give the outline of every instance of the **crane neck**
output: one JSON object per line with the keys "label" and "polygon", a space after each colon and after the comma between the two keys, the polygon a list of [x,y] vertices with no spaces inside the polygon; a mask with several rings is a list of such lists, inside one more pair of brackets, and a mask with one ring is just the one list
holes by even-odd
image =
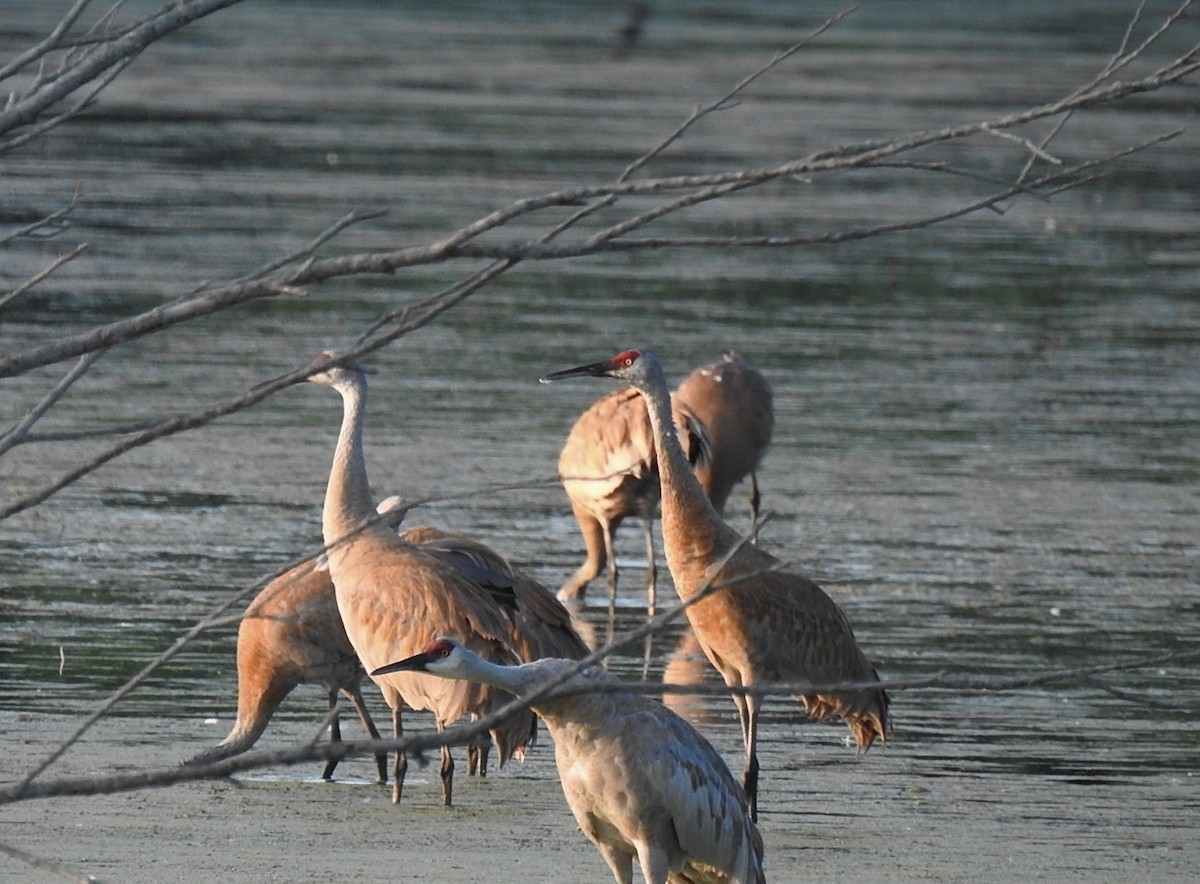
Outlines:
{"label": "crane neck", "polygon": [[[521,697],[575,665],[575,661],[555,658],[545,658],[520,665],[508,666],[491,662],[464,648],[452,668],[436,673],[445,677],[468,681],[497,688],[517,697]],[[539,715],[553,736],[566,721],[587,719],[586,709],[604,694],[575,693],[562,698],[544,698],[532,706],[533,711]],[[583,676],[576,675],[559,687],[564,689]]]}
{"label": "crane neck", "polygon": [[358,527],[363,520],[374,516],[363,446],[363,428],[367,395],[366,378],[360,374],[355,382],[334,385],[343,398],[343,418],[336,446],[323,509],[323,531],[325,543],[329,545]]}
{"label": "crane neck", "polygon": [[[700,584],[710,563],[738,541],[736,536],[717,514],[686,457],[672,416],[670,391],[660,365],[656,363],[645,383],[637,385],[646,403],[653,433],[661,493],[661,522],[665,554],[680,597],[686,599],[690,593],[689,586]],[[694,575],[699,576],[697,580],[681,579]]]}
{"label": "crane neck", "polygon": [[474,653],[462,654],[461,664],[451,676],[455,678],[487,685],[498,688],[516,696],[528,690],[536,680],[520,666],[505,666],[486,660]]}

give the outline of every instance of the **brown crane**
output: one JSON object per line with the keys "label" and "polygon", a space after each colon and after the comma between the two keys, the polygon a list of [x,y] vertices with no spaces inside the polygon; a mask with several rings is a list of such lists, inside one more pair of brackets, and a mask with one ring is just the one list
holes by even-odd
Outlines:
{"label": "brown crane", "polygon": [[[533,704],[554,739],[557,766],[564,795],[581,829],[601,853],[619,884],[631,884],[635,858],[647,884],[674,882],[700,884],[764,884],[762,839],[751,817],[745,796],[717,750],[689,724],[658,702],[627,690],[613,689],[620,681],[599,667],[587,667],[564,683],[563,690]],[[487,684],[518,696],[565,674],[576,664],[564,659],[545,659],[517,666],[501,666],[484,660],[450,637],[432,641],[422,652],[377,670],[372,675],[413,671]],[[598,685],[607,688],[604,692],[587,690]]]}
{"label": "brown crane", "polygon": [[748,475],[750,480],[751,536],[755,536],[760,505],[760,495],[756,473],[770,444],[774,423],[772,388],[761,372],[734,351],[727,351],[714,363],[698,368],[681,383],[674,394],[676,400],[691,410],[706,427],[712,455],[705,462],[694,465],[696,475],[718,514],[723,514],[726,502],[734,486]]}
{"label": "brown crane", "polygon": [[[370,492],[363,445],[363,429],[367,397],[367,376],[355,362],[332,363],[332,354],[322,353],[317,360],[330,365],[307,380],[336,389],[343,399],[343,415],[323,507],[323,532],[338,606],[348,637],[368,672],[390,661],[418,652],[432,638],[451,632],[487,659],[514,663],[518,656],[510,638],[510,622],[493,595],[433,554],[400,538],[376,513]],[[434,713],[439,731],[465,715],[483,715],[506,699],[489,687],[444,681],[409,672],[374,678],[393,708],[394,727],[400,732],[399,703]],[[512,717],[493,733],[501,765],[524,746],[532,734],[533,716]],[[444,804],[451,805],[454,762],[448,747],[442,753],[441,774]],[[399,803],[408,762],[403,753],[398,753],[394,774],[393,800]]]}
{"label": "brown crane", "polygon": [[[547,657],[579,659],[589,653],[589,648],[575,630],[568,612],[548,589],[528,575],[512,566],[503,556],[482,542],[425,525],[412,527],[401,532],[401,537],[445,561],[448,566],[457,568],[469,579],[484,588],[511,591],[513,604],[503,606],[510,620],[510,638],[522,663]],[[486,775],[489,745],[485,744],[469,746],[469,774]]]}
{"label": "brown crane", "polygon": [[[652,424],[661,486],[661,524],[667,561],[679,598],[686,602],[709,585],[720,587],[686,609],[688,620],[708,659],[729,686],[739,688],[780,681],[807,682],[815,685],[878,682],[877,673],[858,645],[846,616],[822,589],[805,575],[783,570],[779,560],[756,547],[744,544],[714,509],[689,464],[673,428],[670,393],[661,364],[652,353],[630,349],[608,360],[549,374],[543,382],[578,376],[610,377],[632,385],[642,394]],[[803,694],[802,700],[809,714],[820,720],[836,713],[846,722],[862,752],[877,738],[885,741],[889,733],[888,698],[883,688],[870,687],[856,690]],[[753,816],[757,816],[757,735],[763,695],[733,693],[746,745],[744,784]]]}
{"label": "brown crane", "polygon": [[403,530],[401,537],[456,566],[468,577],[481,586],[511,590],[514,604],[505,606],[512,624],[510,637],[522,662],[548,657],[579,659],[589,653],[589,649],[574,627],[569,613],[548,589],[524,572],[516,568],[502,555],[482,542],[430,526],[424,525]]}
{"label": "brown crane", "polygon": [[[635,389],[623,389],[602,397],[583,412],[572,427],[558,458],[558,471],[586,545],[586,559],[558,590],[558,598],[564,601],[582,600],[588,584],[607,566],[610,606],[615,603],[619,571],[614,551],[614,534],[624,519],[632,514],[641,518],[645,533],[648,605],[652,610],[656,604],[656,569],[653,524],[660,494],[653,443],[648,417]],[[702,461],[708,456],[706,430],[685,407],[674,407],[673,418],[692,462]]]}
{"label": "brown crane", "polygon": [[[327,689],[331,714],[330,743],[341,741],[340,725],[336,710],[339,691],[350,700],[372,739],[380,737],[361,694],[361,679],[366,675],[342,624],[329,571],[307,560],[271,581],[250,603],[239,625],[237,647],[238,703],[235,724],[223,741],[186,761],[189,766],[207,764],[248,751],[257,741],[282,702],[299,684],[321,684]],[[387,753],[376,754],[380,782],[387,782]],[[331,759],[324,768],[323,779],[330,780],[338,761]]]}

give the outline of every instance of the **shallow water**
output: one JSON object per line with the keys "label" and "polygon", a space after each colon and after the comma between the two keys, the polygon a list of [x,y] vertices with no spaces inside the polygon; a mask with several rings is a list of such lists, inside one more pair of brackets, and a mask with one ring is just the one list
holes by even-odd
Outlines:
{"label": "shallow water", "polygon": [[[552,587],[576,567],[583,544],[553,474],[558,448],[576,414],[608,388],[596,382],[538,386],[539,375],[635,344],[655,348],[676,377],[732,346],[763,369],[775,388],[776,436],[762,471],[768,548],[816,576],[843,607],[884,678],[1008,677],[1197,649],[1200,373],[1197,133],[1192,130],[1074,193],[917,233],[807,250],[664,252],[522,266],[429,327],[374,355],[367,452],[377,494],[436,499],[409,516],[483,538]],[[89,252],[2,316],[0,349],[9,352],[124,315],[298,248],[351,209],[388,208],[385,218],[353,228],[328,253],[425,242],[516,198],[588,181],[603,181],[827,13],[766,2],[733,14],[714,4],[662,9],[633,59],[608,57],[614,16],[591,5],[518,5],[446,19],[431,9],[306,5],[280,29],[280,4],[245,4],[146,53],[87,116],[2,161],[19,212],[49,211],[81,189],[70,242],[89,240]],[[341,408],[329,391],[302,385],[216,424],[129,453],[32,510],[7,519],[0,534],[0,708],[12,713],[85,713],[218,603],[319,543],[319,508]],[[1094,853],[1093,874],[1110,874],[1117,842],[1163,875],[1196,873],[1200,681],[1194,663],[994,694],[926,689],[894,694],[895,745],[855,763],[840,725],[808,725],[792,703],[773,702],[764,732],[764,815],[811,814],[789,803],[814,772],[853,766],[891,814],[1000,814],[1018,835]],[[1083,32],[1056,11],[977,25],[946,3],[921,13],[866,7],[666,155],[655,173],[762,164],[815,148],[994,115],[1068,92],[1106,61],[1125,24],[1123,4],[1101,4]],[[344,347],[382,311],[458,277],[466,264],[330,285],[298,299],[253,305],[113,350],[38,426],[45,432],[137,420],[226,398],[329,347]],[[979,188],[893,170],[784,187],[699,210],[664,228],[671,233],[858,226],[954,205]],[[233,628],[205,635],[115,710],[211,742],[224,735],[234,708]],[[1127,143],[1195,120],[1191,97],[1176,90],[1077,120],[1063,151]],[[20,446],[2,457],[5,496],[36,488],[107,444],[88,441]],[[637,626],[643,606],[640,532],[631,524],[617,537],[624,577],[617,628]],[[58,379],[59,368],[4,381],[0,418],[10,425]],[[739,746],[731,703],[720,697],[696,701],[691,710],[736,766]],[[703,664],[671,657],[684,636],[674,627],[655,641],[647,675],[714,679]],[[6,274],[19,279],[59,250],[58,242],[5,250]],[[280,710],[281,725],[318,720],[324,698],[306,688]],[[945,154],[1011,170],[1006,144]],[[614,657],[612,668],[633,679],[644,673],[638,645]],[[604,586],[596,584],[583,618],[604,635]],[[735,491],[729,518],[746,527],[745,496]],[[6,52],[30,38],[16,29],[3,37]],[[49,14],[29,4],[27,22]]]}

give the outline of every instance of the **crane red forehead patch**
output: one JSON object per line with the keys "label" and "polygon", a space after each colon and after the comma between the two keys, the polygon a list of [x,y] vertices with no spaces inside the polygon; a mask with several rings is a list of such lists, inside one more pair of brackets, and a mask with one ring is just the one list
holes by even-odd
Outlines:
{"label": "crane red forehead patch", "polygon": [[640,351],[636,350],[628,350],[614,356],[610,362],[612,366],[620,368],[631,366],[641,355]]}
{"label": "crane red forehead patch", "polygon": [[432,641],[425,647],[425,653],[432,655],[444,657],[448,655],[453,649],[453,643],[443,637]]}

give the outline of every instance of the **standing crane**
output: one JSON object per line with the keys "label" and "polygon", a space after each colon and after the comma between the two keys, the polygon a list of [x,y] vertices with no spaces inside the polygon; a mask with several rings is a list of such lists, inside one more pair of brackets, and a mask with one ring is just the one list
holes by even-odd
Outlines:
{"label": "standing crane", "polygon": [[695,474],[717,513],[723,515],[726,502],[734,486],[748,475],[750,480],[751,538],[756,535],[761,498],[756,473],[770,444],[774,422],[772,390],[765,377],[752,365],[734,351],[727,351],[716,362],[698,368],[682,382],[675,392],[675,400],[690,409],[706,427],[712,453],[706,462],[694,465]]}
{"label": "standing crane", "polygon": [[[330,710],[330,742],[342,740],[337,709],[339,691],[350,700],[373,740],[380,736],[361,694],[361,679],[366,675],[342,624],[329,571],[307,560],[271,581],[249,605],[239,626],[237,644],[238,700],[235,724],[223,741],[186,761],[187,766],[207,764],[245,752],[254,745],[285,698],[300,684],[317,683],[327,688]],[[387,782],[386,752],[376,754],[380,782]],[[321,777],[330,780],[338,760],[330,758]]]}
{"label": "standing crane", "polygon": [[[716,589],[686,608],[687,618],[706,655],[729,687],[742,688],[778,681],[807,682],[816,685],[877,682],[879,678],[857,643],[847,617],[821,588],[805,575],[782,570],[782,562],[757,547],[741,544],[737,533],[723,521],[704,492],[681,447],[672,421],[670,393],[661,364],[651,352],[629,350],[605,361],[556,372],[541,379],[545,382],[579,376],[609,377],[631,384],[642,394],[652,426],[661,486],[661,520],[666,558],[678,596],[684,603],[710,586]],[[836,713],[846,722],[861,752],[867,750],[877,737],[885,742],[889,733],[888,698],[883,688],[869,687],[856,690],[806,693],[801,698],[808,713],[819,721]],[[747,751],[744,784],[753,817],[757,818],[757,731],[763,700],[762,694],[733,692]]]}
{"label": "standing crane", "polygon": [[[338,364],[328,352],[316,360],[329,366],[307,377],[310,382],[334,388],[343,398],[343,415],[323,507],[323,531],[337,603],[349,640],[368,672],[389,661],[418,652],[431,639],[449,632],[462,636],[466,645],[488,660],[516,662],[507,616],[490,593],[436,556],[402,539],[378,516],[372,503],[363,445],[363,429],[367,397],[367,377],[358,364],[348,360]],[[484,715],[504,699],[489,687],[434,679],[413,673],[400,672],[374,678],[393,708],[393,723],[398,735],[401,731],[399,704],[434,713],[439,731],[465,715]],[[532,734],[533,716],[514,716],[492,732],[502,764],[522,750]],[[448,747],[442,753],[441,775],[444,804],[451,805],[454,762]],[[408,760],[399,752],[394,773],[393,802],[400,802]]]}
{"label": "standing crane", "polygon": [[[582,599],[590,582],[607,566],[610,607],[615,604],[618,570],[614,549],[614,535],[623,520],[632,514],[640,518],[644,527],[647,562],[647,591],[650,610],[656,606],[656,563],[653,524],[660,494],[652,436],[646,412],[635,389],[623,389],[602,397],[579,416],[569,433],[558,460],[558,472],[585,541],[586,559],[558,590],[558,598],[566,602]],[[693,463],[707,459],[707,433],[687,408],[673,407],[673,418]]]}
{"label": "standing crane", "polygon": [[[415,526],[401,532],[401,537],[443,560],[448,566],[458,568],[464,575],[483,588],[511,592],[513,605],[503,605],[510,621],[510,638],[521,662],[528,662],[546,657],[579,659],[589,653],[589,648],[575,630],[569,613],[548,589],[528,575],[512,566],[503,556],[482,542],[427,526]],[[486,775],[489,745],[485,742],[469,746],[469,774]]]}
{"label": "standing crane", "polygon": [[[552,734],[563,793],[581,829],[601,853],[618,884],[631,884],[635,857],[647,884],[674,882],[764,884],[762,839],[750,816],[746,798],[721,756],[691,725],[656,701],[626,690],[611,690],[618,680],[599,667],[587,667],[532,707]],[[372,672],[373,677],[399,672],[419,672],[490,685],[518,696],[573,669],[574,662],[562,659],[544,659],[517,666],[500,666],[480,658],[453,638],[442,637],[428,644],[420,653]],[[598,685],[607,688],[604,692],[587,690]]]}

